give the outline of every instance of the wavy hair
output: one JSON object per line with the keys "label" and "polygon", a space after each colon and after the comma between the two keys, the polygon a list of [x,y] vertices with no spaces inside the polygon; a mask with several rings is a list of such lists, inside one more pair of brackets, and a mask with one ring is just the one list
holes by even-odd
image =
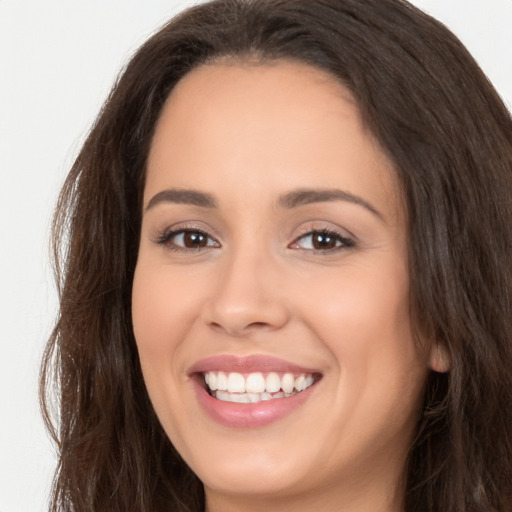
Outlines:
{"label": "wavy hair", "polygon": [[177,82],[194,67],[220,59],[295,60],[327,71],[354,94],[367,126],[394,163],[406,203],[410,257],[411,315],[421,338],[442,342],[451,353],[452,365],[449,374],[430,373],[422,412],[406,468],[406,512],[510,512],[512,505],[512,121],[509,111],[464,46],[440,23],[402,0],[215,0],[184,11],[156,33],[136,52],[110,93],[62,189],[53,224],[54,257],[61,309],[45,352],[41,376],[41,396],[44,418],[58,446],[59,457],[50,506],[52,511],[161,511],[200,512],[204,507],[203,486],[174,449],[156,418],[144,385],[131,324],[131,289],[137,254],[146,161],[155,126],[167,97]]}

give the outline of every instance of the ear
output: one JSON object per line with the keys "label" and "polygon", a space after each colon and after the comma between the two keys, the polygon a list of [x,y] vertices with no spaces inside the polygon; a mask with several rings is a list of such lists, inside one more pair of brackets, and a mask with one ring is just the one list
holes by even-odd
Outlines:
{"label": "ear", "polygon": [[447,373],[451,369],[452,361],[451,355],[449,350],[447,346],[440,342],[434,342],[431,344],[430,351],[428,361],[428,365],[430,369],[436,372],[441,373]]}

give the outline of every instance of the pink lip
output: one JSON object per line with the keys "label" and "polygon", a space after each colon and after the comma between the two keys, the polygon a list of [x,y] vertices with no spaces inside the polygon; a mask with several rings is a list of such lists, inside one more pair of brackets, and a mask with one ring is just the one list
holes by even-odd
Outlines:
{"label": "pink lip", "polygon": [[204,412],[212,419],[221,425],[233,428],[252,428],[261,427],[285,417],[302,406],[314,391],[315,384],[303,391],[289,397],[273,399],[256,403],[242,404],[221,401],[211,396],[205,388],[202,377],[203,373],[209,371],[217,371],[246,373],[257,372],[288,372],[298,374],[304,373],[319,374],[319,372],[290,363],[280,359],[260,355],[247,357],[225,356],[217,356],[201,360],[194,364],[188,372],[194,385],[194,389],[199,403]]}
{"label": "pink lip", "polygon": [[305,373],[319,373],[318,370],[302,367],[284,360],[268,356],[256,355],[242,357],[229,355],[223,355],[221,356],[215,356],[203,359],[194,364],[188,371],[189,375],[196,373],[202,373],[210,371],[238,372],[243,374],[254,372],[274,372],[283,373],[288,372],[296,374]]}

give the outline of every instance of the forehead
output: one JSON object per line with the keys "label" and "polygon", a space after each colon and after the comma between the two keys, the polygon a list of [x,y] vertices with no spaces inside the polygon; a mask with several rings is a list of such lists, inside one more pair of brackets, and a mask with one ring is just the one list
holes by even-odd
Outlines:
{"label": "forehead", "polygon": [[274,190],[284,193],[286,188],[341,187],[351,192],[368,192],[377,203],[387,203],[385,208],[399,210],[399,188],[392,164],[362,120],[357,104],[351,93],[329,74],[304,64],[284,61],[270,63],[223,62],[199,67],[187,74],[177,85],[166,102],[156,129],[149,157],[145,196],[156,193],[159,187],[198,188],[214,189],[224,178],[232,185],[244,181],[255,194],[258,190],[269,195]]}

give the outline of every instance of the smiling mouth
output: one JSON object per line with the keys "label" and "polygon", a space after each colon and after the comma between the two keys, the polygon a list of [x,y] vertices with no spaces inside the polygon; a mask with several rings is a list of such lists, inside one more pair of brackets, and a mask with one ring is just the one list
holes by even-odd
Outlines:
{"label": "smiling mouth", "polygon": [[202,374],[206,390],[211,396],[221,401],[237,403],[253,403],[291,397],[307,389],[317,382],[320,376],[316,374],[306,373],[299,374],[270,372],[268,373],[254,372],[246,374],[235,372],[209,371]]}

